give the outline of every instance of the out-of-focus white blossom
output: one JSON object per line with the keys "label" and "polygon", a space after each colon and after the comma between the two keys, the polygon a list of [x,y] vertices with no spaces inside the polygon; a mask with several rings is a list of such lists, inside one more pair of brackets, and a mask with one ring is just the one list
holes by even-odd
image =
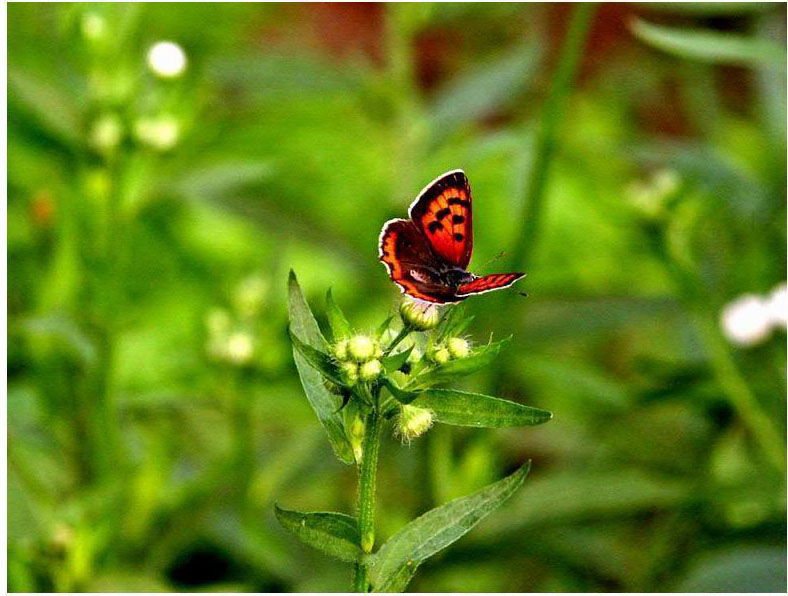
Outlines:
{"label": "out-of-focus white blossom", "polygon": [[750,346],[761,342],[767,338],[771,332],[773,321],[768,302],[760,296],[752,294],[742,296],[725,306],[721,314],[721,323],[724,334],[733,343],[743,346]]}
{"label": "out-of-focus white blossom", "polygon": [[88,12],[81,17],[80,28],[83,36],[90,41],[99,41],[106,37],[107,29],[107,24],[105,18],[94,12]]}
{"label": "out-of-focus white blossom", "polygon": [[109,113],[101,116],[92,124],[89,133],[89,141],[92,147],[102,152],[109,152],[116,148],[122,139],[123,135],[123,125],[121,119],[115,113]]}
{"label": "out-of-focus white blossom", "polygon": [[784,283],[775,287],[768,298],[768,307],[772,321],[775,326],[779,326],[786,327],[788,320],[788,286]]}
{"label": "out-of-focus white blossom", "polygon": [[250,276],[241,281],[238,286],[234,297],[237,309],[242,316],[252,317],[257,314],[262,306],[268,291],[268,284],[264,278],[257,276]]}
{"label": "out-of-focus white blossom", "polygon": [[163,115],[155,117],[146,117],[138,119],[134,125],[134,134],[138,141],[151,147],[159,151],[165,151],[170,149],[175,146],[179,138],[180,129],[178,121],[174,117],[167,115]]}
{"label": "out-of-focus white blossom", "polygon": [[185,52],[179,44],[169,41],[159,41],[150,48],[147,55],[147,61],[150,68],[157,76],[164,78],[174,78],[182,74],[186,67],[187,59]]}
{"label": "out-of-focus white blossom", "polygon": [[253,356],[254,348],[253,342],[251,336],[244,332],[236,332],[228,337],[226,345],[226,353],[228,360],[236,364],[245,364],[249,362]]}
{"label": "out-of-focus white blossom", "polygon": [[231,319],[229,314],[224,308],[213,308],[207,315],[205,320],[206,326],[211,334],[216,335],[226,334],[229,330],[231,325]]}

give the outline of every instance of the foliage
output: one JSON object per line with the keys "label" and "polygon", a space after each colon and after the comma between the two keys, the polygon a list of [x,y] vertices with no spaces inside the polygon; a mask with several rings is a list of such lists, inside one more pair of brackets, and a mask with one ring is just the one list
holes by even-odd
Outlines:
{"label": "foliage", "polygon": [[[719,316],[726,304],[745,294],[767,295],[785,279],[785,68],[768,60],[775,47],[785,50],[785,6],[771,3],[667,3],[597,6],[577,70],[556,111],[551,98],[569,16],[565,5],[473,3],[389,5],[166,4],[12,4],[8,6],[8,588],[13,591],[341,591],[347,589],[346,565],[302,546],[277,524],[274,502],[305,511],[352,511],[356,471],[332,458],[332,445],[349,461],[341,434],[326,442],[294,366],[282,280],[295,269],[310,305],[320,304],[328,286],[354,326],[371,335],[396,296],[375,251],[381,223],[402,215],[417,191],[439,173],[462,166],[474,192],[475,273],[504,268],[495,255],[524,246],[522,291],[469,299],[463,317],[480,347],[512,336],[491,365],[432,388],[499,397],[555,413],[550,423],[527,429],[477,429],[438,423],[406,449],[384,437],[380,452],[377,534],[382,545],[418,515],[489,486],[532,458],[533,470],[522,489],[466,536],[420,566],[408,589],[423,591],[542,591],[785,590],[785,477],[775,453],[785,446],[785,333],[779,328],[751,348],[732,344],[720,333]],[[146,65],[148,48],[162,39],[178,42],[188,58],[181,77],[160,78]],[[311,402],[322,405],[324,426],[343,429],[355,412],[321,384]],[[540,192],[537,241],[524,243],[522,214],[536,186]],[[404,396],[420,390],[395,373],[398,361],[386,361],[386,376]],[[315,310],[319,326],[344,333],[329,305]],[[552,157],[542,180],[532,167],[539,149]],[[553,113],[549,137],[540,122]]]}

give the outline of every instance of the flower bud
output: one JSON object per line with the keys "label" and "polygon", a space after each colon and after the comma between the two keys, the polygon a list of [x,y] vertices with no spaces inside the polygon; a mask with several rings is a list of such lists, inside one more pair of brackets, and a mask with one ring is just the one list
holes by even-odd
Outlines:
{"label": "flower bud", "polygon": [[118,146],[123,137],[123,125],[120,117],[113,113],[109,113],[101,116],[92,124],[89,134],[89,142],[95,149],[101,152],[110,152]]}
{"label": "flower bud", "polygon": [[448,363],[451,359],[451,353],[446,347],[442,346],[435,346],[430,352],[428,356],[429,359],[436,364],[441,365]]}
{"label": "flower bud", "polygon": [[447,348],[452,358],[459,359],[467,357],[470,352],[469,342],[463,338],[453,337],[447,341]]}
{"label": "flower bud", "polygon": [[404,404],[400,406],[400,411],[395,428],[395,433],[407,442],[425,433],[432,426],[434,418],[434,414],[431,410],[410,405]]}
{"label": "flower bud", "polygon": [[366,433],[366,425],[362,415],[356,408],[347,421],[346,425],[348,438],[354,453],[354,456],[357,463],[360,463],[363,455],[363,443]]}
{"label": "flower bud", "polygon": [[382,363],[378,360],[371,360],[361,365],[360,370],[360,378],[366,382],[371,382],[377,379],[381,374],[383,370]]}
{"label": "flower bud", "polygon": [[351,338],[348,343],[348,352],[350,357],[360,362],[364,362],[373,358],[376,350],[376,345],[373,339],[364,335],[356,335]]}
{"label": "flower bud", "polygon": [[251,359],[254,351],[254,347],[251,336],[244,332],[235,332],[227,339],[226,350],[227,357],[232,363],[240,365],[248,363]]}
{"label": "flower bud", "polygon": [[358,381],[358,365],[353,362],[342,362],[339,367],[342,378],[347,385],[353,387]]}
{"label": "flower bud", "polygon": [[341,361],[347,360],[348,356],[348,341],[345,339],[343,339],[334,344],[332,351],[335,358]]}
{"label": "flower bud", "polygon": [[134,134],[137,140],[155,150],[162,151],[166,151],[171,149],[177,144],[180,134],[180,126],[178,121],[174,117],[167,115],[139,118],[134,125]]}
{"label": "flower bud", "polygon": [[434,328],[438,323],[440,319],[440,314],[437,305],[423,301],[405,298],[400,306],[400,315],[404,324],[417,331],[425,331]]}

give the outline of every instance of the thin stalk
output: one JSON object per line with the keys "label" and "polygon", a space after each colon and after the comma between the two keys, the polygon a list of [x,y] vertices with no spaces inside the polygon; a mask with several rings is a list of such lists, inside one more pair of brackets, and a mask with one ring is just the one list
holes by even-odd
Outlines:
{"label": "thin stalk", "polygon": [[534,156],[527,180],[519,234],[511,256],[511,264],[514,271],[530,263],[541,223],[546,183],[548,179],[549,167],[557,142],[557,129],[564,116],[567,100],[573,84],[596,6],[592,3],[578,3],[574,8],[564,44],[561,50],[554,79],[545,102],[534,147]]}
{"label": "thin stalk", "polygon": [[410,326],[405,325],[391,343],[384,351],[384,357],[389,355],[394,348],[403,340],[407,337],[412,330]]}
{"label": "thin stalk", "polygon": [[[359,530],[361,538],[360,545],[364,553],[371,553],[375,540],[374,529],[374,513],[377,467],[382,419],[375,405],[367,418],[366,433],[363,446],[363,453],[359,476],[358,509],[358,518]],[[361,562],[357,564],[353,587],[355,592],[369,592],[369,570],[367,564]]]}

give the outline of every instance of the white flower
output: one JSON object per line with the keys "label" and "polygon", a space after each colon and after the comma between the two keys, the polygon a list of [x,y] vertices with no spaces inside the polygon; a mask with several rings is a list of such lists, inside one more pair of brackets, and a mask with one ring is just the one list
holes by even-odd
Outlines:
{"label": "white flower", "polygon": [[784,283],[775,287],[771,293],[767,301],[767,305],[772,321],[773,325],[785,327],[788,321],[788,286]]}
{"label": "white flower", "polygon": [[185,69],[187,61],[186,55],[181,46],[176,43],[169,41],[159,41],[150,48],[147,55],[147,61],[150,68],[157,76],[164,78],[173,78],[182,74]]}
{"label": "white flower", "polygon": [[121,141],[123,136],[123,125],[121,119],[115,113],[110,113],[100,116],[92,125],[89,134],[90,144],[99,151],[110,151],[116,148]]}
{"label": "white flower", "polygon": [[768,337],[771,331],[773,319],[769,304],[764,298],[753,294],[748,294],[742,296],[725,306],[721,314],[721,325],[724,333],[731,342],[743,346],[750,346],[759,343]]}
{"label": "white flower", "polygon": [[92,41],[98,41],[104,38],[107,32],[107,27],[106,20],[99,14],[93,12],[89,12],[84,14],[81,20],[81,31],[84,37]]}
{"label": "white flower", "polygon": [[134,133],[136,138],[141,142],[157,150],[164,151],[171,149],[177,143],[179,136],[179,124],[176,119],[171,116],[164,115],[156,117],[139,118],[134,125]]}
{"label": "white flower", "polygon": [[235,332],[227,339],[226,348],[227,359],[236,364],[244,364],[250,361],[252,357],[254,349],[252,338],[247,333],[241,332]]}

